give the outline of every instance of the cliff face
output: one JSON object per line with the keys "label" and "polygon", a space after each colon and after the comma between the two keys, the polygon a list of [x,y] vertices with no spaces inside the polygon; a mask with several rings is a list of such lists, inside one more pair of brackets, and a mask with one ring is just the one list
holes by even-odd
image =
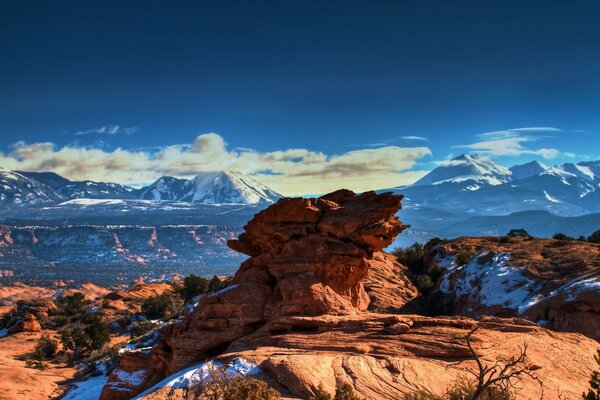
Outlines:
{"label": "cliff face", "polygon": [[[196,308],[179,322],[162,330],[159,342],[149,351],[134,351],[124,355],[117,370],[110,376],[102,394],[102,399],[129,399],[181,369],[214,357],[224,362],[241,357],[257,365],[264,378],[290,398],[307,398],[321,384],[332,393],[336,384],[349,383],[362,396],[372,399],[396,399],[413,390],[423,388],[440,393],[469,366],[469,362],[456,364],[471,357],[463,337],[469,330],[479,326],[475,345],[486,361],[492,363],[500,357],[512,355],[524,343],[528,343],[530,361],[543,367],[548,392],[578,395],[585,387],[585,379],[594,367],[593,355],[598,343],[576,334],[553,334],[533,323],[517,319],[488,319],[477,321],[461,317],[430,318],[425,316],[385,314],[397,310],[418,295],[404,267],[382,251],[405,227],[395,215],[400,208],[401,196],[369,192],[359,195],[343,190],[315,199],[283,199],[255,216],[238,239],[229,241],[229,247],[252,257],[241,265],[230,286],[220,292],[200,299]],[[520,398],[540,397],[540,387],[533,381],[526,381]],[[149,398],[177,398],[177,389],[157,387]]]}
{"label": "cliff face", "polygon": [[114,271],[105,275],[106,268],[116,267],[124,275],[123,279],[134,279],[140,275],[140,267],[153,266],[172,266],[171,270],[185,265],[237,265],[245,258],[226,247],[227,241],[239,234],[240,229],[232,226],[190,225],[148,227],[140,226],[76,226],[29,227],[0,226],[0,268],[12,272],[11,279],[28,282],[41,283],[53,282],[58,274],[64,280],[73,279],[78,280],[80,271],[70,271],[74,267],[86,267],[87,273],[81,277],[84,281],[92,281],[103,284],[116,284]]}
{"label": "cliff face", "polygon": [[[252,257],[241,265],[230,287],[218,294],[203,298],[195,310],[179,324],[173,326],[163,332],[163,339],[149,357],[155,367],[145,373],[146,379],[141,387],[132,388],[125,382],[121,385],[116,374],[103,393],[103,398],[114,398],[127,389],[138,391],[154,383],[166,375],[177,371],[188,365],[224,351],[236,339],[254,333],[267,324],[294,316],[343,315],[356,315],[368,309],[369,301],[362,282],[368,275],[374,254],[390,244],[405,227],[395,215],[400,208],[401,196],[369,192],[359,195],[344,190],[316,199],[283,199],[258,214],[247,225],[239,238],[228,243],[231,248]],[[148,362],[139,360],[140,354],[123,360],[123,368],[136,368]]]}

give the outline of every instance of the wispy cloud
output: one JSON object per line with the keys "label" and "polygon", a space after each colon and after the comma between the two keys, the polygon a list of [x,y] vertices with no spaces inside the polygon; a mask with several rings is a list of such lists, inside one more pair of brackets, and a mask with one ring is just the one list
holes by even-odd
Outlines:
{"label": "wispy cloud", "polygon": [[408,141],[425,141],[429,142],[430,141],[428,138],[421,136],[401,136],[401,139]]}
{"label": "wispy cloud", "polygon": [[485,155],[498,156],[518,156],[526,154],[540,156],[546,159],[552,159],[557,157],[562,154],[557,148],[533,148],[525,143],[532,143],[544,139],[551,138],[557,133],[563,132],[561,129],[553,127],[524,127],[482,133],[476,136],[480,140],[474,143],[463,145],[453,146],[453,148],[464,148],[472,150]]}
{"label": "wispy cloud", "polygon": [[82,135],[97,134],[115,135],[119,134],[126,135],[132,135],[138,130],[138,126],[126,127],[122,127],[118,125],[106,125],[92,129],[80,131],[73,133],[80,136]]}
{"label": "wispy cloud", "polygon": [[266,152],[249,149],[230,149],[222,136],[214,132],[197,136],[193,143],[168,146],[163,148],[130,150],[118,148],[112,151],[92,147],[70,146],[59,147],[50,142],[36,143],[17,142],[7,154],[0,153],[0,164],[9,169],[33,171],[54,171],[68,178],[78,180],[89,179],[130,184],[149,183],[163,175],[170,175],[189,178],[200,172],[206,171],[237,170],[248,174],[286,195],[299,195],[307,193],[323,193],[344,187],[357,191],[362,191],[390,187],[414,182],[428,171],[414,171],[417,161],[432,154],[428,147],[408,147],[388,146],[377,148],[362,148],[339,154],[327,154],[313,150],[297,148]]}

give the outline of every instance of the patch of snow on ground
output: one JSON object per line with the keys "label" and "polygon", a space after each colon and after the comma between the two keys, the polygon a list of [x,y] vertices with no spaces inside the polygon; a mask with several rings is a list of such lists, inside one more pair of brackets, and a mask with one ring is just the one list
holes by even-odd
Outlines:
{"label": "patch of snow on ground", "polygon": [[[211,378],[211,374],[214,368],[220,368],[224,366],[223,364],[218,362],[209,361],[188,368],[168,377],[142,393],[138,395],[135,399],[139,399],[159,389],[168,387],[173,388],[187,388]],[[257,375],[260,371],[258,366],[241,358],[238,358],[226,365],[225,374],[231,377],[238,376]]]}
{"label": "patch of snow on ground", "polygon": [[66,394],[62,399],[65,400],[95,400],[99,399],[103,388],[107,381],[108,377],[103,375],[97,377],[93,377],[85,381],[78,382],[74,383],[74,385]]}
{"label": "patch of snow on ground", "polygon": [[223,289],[220,290],[209,295],[209,297],[214,297],[218,296],[222,294],[238,287],[240,285],[236,284],[235,284],[228,286]]}
{"label": "patch of snow on ground", "polygon": [[0,338],[2,338],[6,336],[8,336],[8,329],[5,328],[0,330]]}
{"label": "patch of snow on ground", "polygon": [[522,312],[540,300],[536,293],[537,285],[533,280],[525,276],[523,268],[513,267],[508,263],[510,258],[508,253],[493,254],[489,260],[480,265],[481,257],[490,257],[487,251],[472,258],[468,264],[461,266],[456,265],[454,256],[446,257],[440,260],[440,266],[446,271],[440,284],[440,290],[446,293],[454,294],[458,297],[465,296],[486,306],[499,306],[516,309]]}

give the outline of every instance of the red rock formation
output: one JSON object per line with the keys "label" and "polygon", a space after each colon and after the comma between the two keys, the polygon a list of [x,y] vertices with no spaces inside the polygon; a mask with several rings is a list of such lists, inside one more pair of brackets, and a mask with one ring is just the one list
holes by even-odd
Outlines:
{"label": "red rock formation", "polygon": [[394,214],[401,208],[401,196],[369,192],[359,195],[347,190],[341,190],[316,199],[290,198],[283,199],[259,213],[247,225],[238,239],[227,242],[231,248],[251,256],[239,269],[228,288],[219,293],[203,298],[196,310],[184,318],[182,322],[163,331],[163,338],[150,355],[135,354],[124,357],[120,369],[126,371],[134,371],[142,366],[153,365],[144,375],[144,384],[133,388],[113,373],[103,393],[102,399],[127,398],[158,381],[162,377],[177,371],[190,364],[222,352],[236,339],[251,334],[269,322],[291,316],[355,315],[368,309],[369,300],[362,283],[367,276],[375,253],[388,246],[405,227]]}
{"label": "red rock formation", "polygon": [[20,319],[13,325],[8,329],[8,333],[12,334],[20,332],[28,332],[30,333],[39,332],[42,330],[40,325],[36,318],[31,314],[27,314],[22,318]]}

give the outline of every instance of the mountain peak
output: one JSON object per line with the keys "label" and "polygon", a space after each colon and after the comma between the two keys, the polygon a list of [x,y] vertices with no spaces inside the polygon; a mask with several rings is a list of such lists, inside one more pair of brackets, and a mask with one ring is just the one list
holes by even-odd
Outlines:
{"label": "mountain peak", "polygon": [[526,179],[544,172],[544,171],[548,170],[549,167],[542,163],[536,160],[523,164],[515,165],[510,168],[514,180]]}
{"label": "mountain peak", "polygon": [[498,185],[510,181],[511,177],[511,172],[507,169],[491,160],[488,157],[477,154],[466,153],[458,156],[450,160],[443,162],[436,168],[413,185],[434,185],[444,183],[463,183],[471,190],[475,190],[484,185]]}

